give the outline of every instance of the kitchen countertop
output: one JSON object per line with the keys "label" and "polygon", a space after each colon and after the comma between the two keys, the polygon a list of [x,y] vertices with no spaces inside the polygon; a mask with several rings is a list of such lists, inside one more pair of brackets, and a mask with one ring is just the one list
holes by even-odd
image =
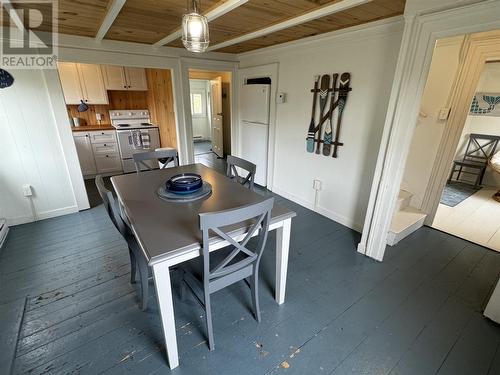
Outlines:
{"label": "kitchen countertop", "polygon": [[109,124],[103,124],[101,125],[84,125],[77,127],[72,127],[72,131],[75,132],[95,131],[114,130],[116,129],[111,125]]}

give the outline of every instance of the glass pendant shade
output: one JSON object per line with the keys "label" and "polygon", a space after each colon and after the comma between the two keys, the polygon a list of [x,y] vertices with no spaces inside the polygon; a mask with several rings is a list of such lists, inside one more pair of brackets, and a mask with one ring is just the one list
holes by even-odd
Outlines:
{"label": "glass pendant shade", "polygon": [[209,47],[209,31],[207,18],[198,12],[198,5],[196,0],[194,0],[189,2],[191,6],[188,13],[183,16],[182,23],[182,41],[185,48],[189,51],[199,53],[203,52]]}

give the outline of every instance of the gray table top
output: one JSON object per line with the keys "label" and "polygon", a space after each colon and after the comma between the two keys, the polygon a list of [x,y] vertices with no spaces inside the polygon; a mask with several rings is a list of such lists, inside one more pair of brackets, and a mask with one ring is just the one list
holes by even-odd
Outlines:
{"label": "gray table top", "polygon": [[[194,164],[179,167],[115,176],[111,180],[120,201],[123,206],[141,246],[149,263],[153,264],[172,257],[183,252],[200,248],[201,234],[199,227],[199,212],[212,212],[234,208],[262,201],[266,198],[232,181],[220,173],[201,164]],[[157,189],[174,174],[190,172],[200,174],[204,180],[212,184],[212,193],[209,197],[188,203],[166,202],[157,196]],[[296,212],[275,203],[272,212],[271,224],[280,221],[296,216]],[[230,229],[232,233],[243,232],[247,224],[243,223]]]}

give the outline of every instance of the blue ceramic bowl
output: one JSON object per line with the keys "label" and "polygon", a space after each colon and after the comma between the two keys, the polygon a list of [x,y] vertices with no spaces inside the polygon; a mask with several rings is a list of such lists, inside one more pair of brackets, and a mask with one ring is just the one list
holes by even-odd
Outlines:
{"label": "blue ceramic bowl", "polygon": [[166,183],[166,190],[176,194],[190,194],[196,192],[201,189],[203,185],[203,181],[200,175],[192,173],[182,173],[184,174],[173,175]]}

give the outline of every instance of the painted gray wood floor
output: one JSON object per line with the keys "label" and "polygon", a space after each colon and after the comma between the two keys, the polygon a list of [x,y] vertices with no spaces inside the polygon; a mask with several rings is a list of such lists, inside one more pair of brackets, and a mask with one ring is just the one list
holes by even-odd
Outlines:
{"label": "painted gray wood floor", "polygon": [[[175,288],[175,312],[181,365],[174,374],[477,374],[500,374],[500,328],[482,317],[481,311],[500,269],[500,254],[428,228],[421,229],[393,248],[389,248],[385,262],[378,263],[356,253],[355,248],[360,236],[351,230],[278,196],[278,201],[299,212],[292,225],[291,248],[286,303],[279,307],[273,300],[275,240],[274,233],[264,254],[261,273],[261,299],[262,321],[259,325],[252,317],[250,293],[244,283],[222,291],[213,296],[216,351],[210,353],[205,343],[203,311],[191,298],[182,303]],[[156,301],[153,294],[148,312],[140,312],[135,287],[129,284],[129,262],[125,244],[107,217],[101,205],[88,211],[13,228],[0,257],[1,286],[0,295],[0,326],[3,348],[15,350],[12,374],[168,374]],[[16,333],[20,324],[17,348],[6,341]],[[174,283],[178,285],[178,275],[174,274]],[[8,373],[4,366],[0,373]]]}

